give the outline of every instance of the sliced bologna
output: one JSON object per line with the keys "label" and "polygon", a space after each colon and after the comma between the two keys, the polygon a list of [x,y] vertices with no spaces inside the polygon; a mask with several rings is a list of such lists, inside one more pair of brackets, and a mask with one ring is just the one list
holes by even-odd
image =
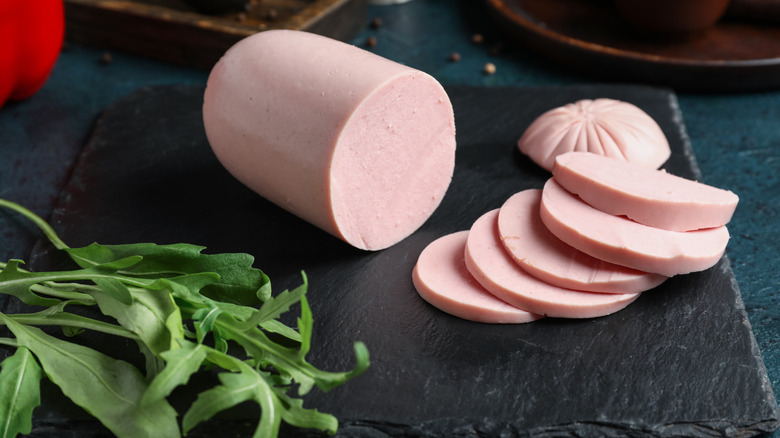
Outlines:
{"label": "sliced bologna", "polygon": [[611,293],[634,293],[646,291],[662,283],[667,277],[661,275],[648,273],[603,261],[586,254],[561,241],[550,232],[542,222],[539,213],[542,194],[542,190],[533,189],[519,192],[508,199],[499,210],[498,221],[498,229],[502,243],[514,261],[530,274],[548,283],[565,288],[585,291]]}
{"label": "sliced bologna", "polygon": [[627,102],[604,98],[594,100],[585,99],[550,110],[539,116],[526,130],[518,142],[519,150],[530,157],[535,163],[548,170],[552,169],[557,155],[572,151],[586,151],[601,155],[615,157],[657,170],[670,156],[670,148],[664,133],[652,117],[636,106]]}
{"label": "sliced bologna", "polygon": [[531,312],[554,317],[579,318],[589,318],[607,315],[622,309],[635,300],[641,294],[611,294],[577,291],[558,287],[540,280],[526,272],[515,263],[504,248],[499,236],[497,223],[499,210],[495,209],[481,216],[472,226],[468,235],[465,253],[466,266],[474,278],[488,291],[499,298],[513,305]]}
{"label": "sliced bologna", "polygon": [[545,226],[557,237],[571,246],[599,259],[644,271],[669,276],[703,270],[713,266],[723,255],[729,239],[729,233],[725,226],[695,231],[679,232],[660,229],[638,223],[624,217],[615,216],[596,209],[561,187],[552,177],[544,186],[540,211],[540,215]]}
{"label": "sliced bologna", "polygon": [[217,158],[230,173],[248,187],[279,206],[356,247],[368,250],[378,250],[393,245],[413,232],[428,219],[440,203],[450,183],[454,168],[455,132],[453,109],[444,88],[430,75],[348,44],[306,32],[290,30],[268,30],[245,38],[228,50],[211,71],[204,94],[203,119],[208,140]]}
{"label": "sliced bologna", "polygon": [[687,231],[722,226],[729,222],[736,208],[739,198],[732,192],[690,180],[658,170],[651,169],[621,160],[584,152],[572,152],[557,156],[553,170],[554,179],[566,190],[577,195],[589,204],[600,210],[617,216],[624,215],[635,221],[649,226],[675,231]]}
{"label": "sliced bologna", "polygon": [[421,297],[434,306],[447,313],[467,320],[490,323],[525,323],[539,319],[543,316],[525,311],[510,305],[487,292],[471,275],[465,265],[464,252],[468,231],[462,231],[441,237],[427,246],[420,255],[412,273],[413,284]]}

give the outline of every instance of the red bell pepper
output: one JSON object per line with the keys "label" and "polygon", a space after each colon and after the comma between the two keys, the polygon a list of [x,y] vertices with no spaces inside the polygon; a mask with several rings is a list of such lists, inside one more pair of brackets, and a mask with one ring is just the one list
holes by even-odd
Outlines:
{"label": "red bell pepper", "polygon": [[63,0],[0,0],[0,107],[9,99],[20,100],[29,97],[42,87],[52,70],[63,44],[65,23]]}

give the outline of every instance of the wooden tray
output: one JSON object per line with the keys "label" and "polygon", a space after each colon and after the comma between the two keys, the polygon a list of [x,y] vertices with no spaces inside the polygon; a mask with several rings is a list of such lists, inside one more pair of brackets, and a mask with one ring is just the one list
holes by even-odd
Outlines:
{"label": "wooden tray", "polygon": [[366,24],[365,12],[366,0],[262,0],[249,11],[209,15],[198,12],[182,0],[65,0],[66,26],[66,36],[68,40],[111,49],[121,50],[171,62],[209,70],[223,53],[238,40],[260,31],[271,29],[293,29],[309,31],[342,40],[349,39]]}
{"label": "wooden tray", "polygon": [[728,17],[709,30],[683,37],[665,38],[639,33],[622,20],[611,2],[603,0],[486,0],[489,12],[504,33],[552,60],[603,79],[623,81],[634,81],[671,86],[680,91],[754,91],[780,88],[780,26]]}

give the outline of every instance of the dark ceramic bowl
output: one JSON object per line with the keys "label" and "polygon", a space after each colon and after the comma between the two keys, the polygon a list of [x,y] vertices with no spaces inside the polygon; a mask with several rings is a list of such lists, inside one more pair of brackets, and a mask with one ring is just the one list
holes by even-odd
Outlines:
{"label": "dark ceramic bowl", "polygon": [[620,14],[626,21],[641,30],[662,34],[685,34],[699,31],[709,28],[718,22],[725,12],[730,0],[614,0]]}

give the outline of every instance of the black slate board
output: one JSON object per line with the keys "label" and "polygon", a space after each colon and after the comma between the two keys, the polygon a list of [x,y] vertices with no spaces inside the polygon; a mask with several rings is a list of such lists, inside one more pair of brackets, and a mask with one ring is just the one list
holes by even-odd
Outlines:
{"label": "black slate board", "polygon": [[[780,414],[727,257],[709,271],[672,278],[622,311],[608,317],[586,320],[547,319],[526,325],[504,326],[473,323],[445,315],[418,298],[409,275],[420,251],[435,238],[463,228],[519,190],[541,186],[549,175],[517,152],[514,143],[531,121],[543,111],[581,98],[612,97],[635,103],[657,120],[669,139],[674,152],[665,169],[690,179],[700,177],[673,93],[666,90],[615,85],[528,89],[448,88],[455,109],[458,140],[457,164],[453,182],[439,210],[416,234],[380,253],[359,251],[277,208],[237,183],[212,156],[201,123],[202,88],[189,86],[167,86],[140,90],[104,111],[53,214],[52,223],[71,246],[152,241],[159,243],[189,242],[206,246],[210,252],[248,252],[271,278],[276,291],[299,285],[301,269],[310,279],[309,298],[315,318],[314,348],[308,359],[326,370],[344,370],[352,367],[352,341],[363,340],[372,354],[372,366],[363,376],[327,393],[311,392],[306,405],[334,414],[343,421],[338,436],[359,437],[414,436],[749,436],[780,427]],[[32,436],[103,436],[105,432],[52,388],[48,388]],[[258,412],[243,406],[194,430],[189,436],[248,436]],[[38,244],[30,262],[33,269],[43,269],[60,263],[47,246]],[[319,436],[312,432],[284,428],[287,436]],[[134,347],[96,340],[111,351]]]}

